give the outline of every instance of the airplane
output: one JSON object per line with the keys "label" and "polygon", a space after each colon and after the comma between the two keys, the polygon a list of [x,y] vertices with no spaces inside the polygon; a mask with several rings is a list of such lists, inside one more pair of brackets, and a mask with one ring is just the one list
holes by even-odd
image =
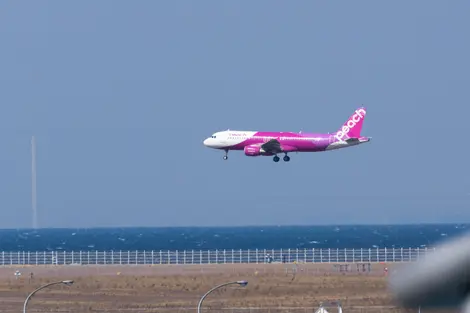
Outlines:
{"label": "airplane", "polygon": [[291,160],[287,153],[296,152],[317,152],[334,150],[358,145],[371,141],[370,137],[361,136],[361,131],[364,119],[366,115],[366,107],[360,107],[353,113],[337,132],[324,134],[320,133],[316,134],[287,132],[238,131],[234,130],[219,131],[204,140],[203,143],[206,147],[225,151],[224,160],[228,160],[228,152],[231,150],[243,150],[246,156],[274,156],[273,161],[278,163],[280,159],[278,154],[284,153],[283,161],[287,162]]}

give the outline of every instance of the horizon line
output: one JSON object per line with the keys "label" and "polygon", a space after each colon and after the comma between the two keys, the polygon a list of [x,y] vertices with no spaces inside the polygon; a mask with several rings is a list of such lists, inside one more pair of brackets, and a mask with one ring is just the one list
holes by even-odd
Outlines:
{"label": "horizon line", "polygon": [[353,226],[400,226],[441,225],[470,225],[470,222],[416,222],[412,223],[408,222],[398,223],[382,223],[358,223],[344,224],[340,223],[332,224],[334,223],[316,224],[264,224],[242,225],[201,225],[165,226],[85,226],[79,226],[57,227],[52,226],[48,227],[30,228],[32,227],[16,227],[0,228],[0,230],[28,230],[30,231],[47,230],[74,229],[126,229],[137,228],[141,229],[146,228],[146,229],[181,228],[236,228],[271,227],[269,228],[278,227],[278,228],[285,227],[338,227],[345,226],[349,227]]}

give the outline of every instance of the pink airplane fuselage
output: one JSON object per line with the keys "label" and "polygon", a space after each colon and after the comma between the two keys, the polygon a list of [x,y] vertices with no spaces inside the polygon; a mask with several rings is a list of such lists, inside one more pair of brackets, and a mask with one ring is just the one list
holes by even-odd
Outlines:
{"label": "pink airplane fuselage", "polygon": [[285,153],[284,161],[288,161],[291,159],[286,155],[290,152],[315,152],[332,150],[359,145],[370,141],[370,137],[365,137],[360,135],[364,118],[366,114],[365,108],[361,107],[356,110],[338,131],[328,134],[295,133],[293,132],[270,132],[229,130],[217,132],[213,134],[208,138],[204,140],[204,145],[210,148],[227,151],[223,159],[227,159],[227,153],[231,150],[244,150],[246,156],[266,156],[275,155],[274,161],[279,162],[278,153]]}
{"label": "pink airplane fuselage", "polygon": [[[245,136],[248,134],[253,132],[235,131],[227,131],[226,137],[227,136],[228,150],[244,150],[246,146],[257,144],[263,144],[273,139],[278,140],[284,152],[310,152],[325,151],[328,147],[331,144],[338,140],[332,135],[326,134],[305,134],[289,132],[256,132],[250,136]],[[242,142],[236,143],[241,140]]]}

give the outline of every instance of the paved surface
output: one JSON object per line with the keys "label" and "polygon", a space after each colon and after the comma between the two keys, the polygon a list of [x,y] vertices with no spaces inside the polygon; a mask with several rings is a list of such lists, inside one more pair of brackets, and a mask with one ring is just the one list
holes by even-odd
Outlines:
{"label": "paved surface", "polygon": [[[64,276],[91,276],[116,275],[118,272],[121,275],[192,275],[211,274],[236,272],[243,273],[251,273],[256,271],[267,273],[291,273],[295,272],[300,273],[304,272],[313,275],[356,275],[360,274],[367,275],[384,276],[384,268],[388,268],[390,272],[398,264],[371,263],[371,272],[358,272],[355,263],[320,264],[315,263],[313,264],[225,264],[203,265],[95,265],[58,265],[36,266],[10,266],[0,267],[0,278],[13,277],[14,271],[19,270],[24,276],[32,272],[37,276],[45,277]],[[344,270],[346,264],[350,265],[349,272],[340,272],[340,265],[343,265]]]}

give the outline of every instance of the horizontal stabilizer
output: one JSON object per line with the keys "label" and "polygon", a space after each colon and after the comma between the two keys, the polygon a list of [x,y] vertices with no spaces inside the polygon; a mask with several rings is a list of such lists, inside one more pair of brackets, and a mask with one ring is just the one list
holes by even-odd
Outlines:
{"label": "horizontal stabilizer", "polygon": [[347,143],[354,143],[359,142],[359,139],[357,138],[349,138],[345,140]]}

